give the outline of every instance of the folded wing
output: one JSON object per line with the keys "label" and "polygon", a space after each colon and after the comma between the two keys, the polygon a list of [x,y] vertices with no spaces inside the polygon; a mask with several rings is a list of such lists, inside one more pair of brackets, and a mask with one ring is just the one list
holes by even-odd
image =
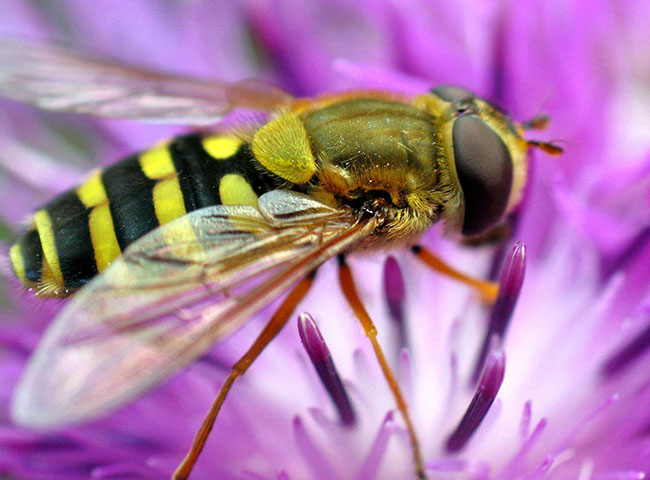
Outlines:
{"label": "folded wing", "polygon": [[106,117],[195,125],[209,125],[215,123],[234,108],[238,107],[272,112],[287,105],[293,100],[289,94],[262,81],[248,80],[235,83],[217,82],[169,75],[82,56],[67,49],[48,45],[27,43],[12,39],[0,39],[0,95],[48,110],[87,114]]}
{"label": "folded wing", "polygon": [[248,318],[329,258],[348,249],[375,229],[375,219],[360,219],[350,211],[334,209],[299,193],[275,190],[259,197],[260,210],[247,206],[215,206],[196,211],[163,226],[137,241],[105,271],[74,296],[55,320],[34,355],[15,393],[12,408],[13,420],[34,427],[57,426],[93,417],[127,402],[168,377],[178,369],[204,353],[215,343],[240,326]]}

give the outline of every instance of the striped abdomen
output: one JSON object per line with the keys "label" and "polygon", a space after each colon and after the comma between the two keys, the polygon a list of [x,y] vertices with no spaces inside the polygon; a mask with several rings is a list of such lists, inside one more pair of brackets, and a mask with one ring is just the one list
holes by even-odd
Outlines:
{"label": "striped abdomen", "polygon": [[158,226],[196,209],[219,204],[256,204],[258,195],[277,187],[280,181],[255,161],[249,145],[236,138],[193,134],[175,139],[171,142],[129,157],[97,174],[75,189],[62,194],[33,215],[33,227],[9,250],[14,273],[25,285],[46,296],[63,296],[79,288],[104,269],[131,243]]}

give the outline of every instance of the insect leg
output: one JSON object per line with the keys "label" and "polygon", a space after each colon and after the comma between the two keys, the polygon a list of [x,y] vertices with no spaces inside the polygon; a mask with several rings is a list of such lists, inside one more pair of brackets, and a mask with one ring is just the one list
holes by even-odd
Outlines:
{"label": "insect leg", "polygon": [[345,297],[361,324],[365,334],[370,341],[383,374],[386,379],[396,401],[397,406],[405,421],[413,451],[414,462],[418,478],[422,480],[426,480],[426,475],[424,471],[423,462],[418,439],[405,401],[398,384],[387,362],[384,354],[377,340],[377,331],[375,326],[362,303],[358,294],[350,269],[345,260],[345,256],[339,255],[339,280]]}
{"label": "insect leg", "polygon": [[533,117],[529,120],[520,125],[525,129],[543,130],[543,129],[547,128],[550,122],[550,117],[544,114],[540,114]]}
{"label": "insect leg", "polygon": [[222,386],[213,404],[205,418],[193,441],[192,445],[188,453],[174,473],[171,480],[184,480],[188,478],[202,450],[224,401],[236,379],[243,375],[263,350],[283,328],[295,308],[308,292],[312,284],[315,274],[315,272],[306,277],[291,290],[278,309],[271,318],[248,351],[234,364],[229,375]]}
{"label": "insect leg", "polygon": [[438,272],[468,285],[474,288],[478,291],[485,302],[490,303],[494,303],[498,293],[498,283],[479,279],[467,275],[460,272],[444,262],[437,256],[427,249],[417,245],[412,247],[412,252],[422,261],[427,265]]}

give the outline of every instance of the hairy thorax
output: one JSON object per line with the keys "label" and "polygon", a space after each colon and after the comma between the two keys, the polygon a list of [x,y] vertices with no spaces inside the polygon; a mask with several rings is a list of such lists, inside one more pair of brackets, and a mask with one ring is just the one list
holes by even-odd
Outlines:
{"label": "hairy thorax", "polygon": [[439,161],[442,150],[436,131],[436,118],[410,105],[377,98],[358,98],[339,102],[306,114],[302,119],[308,133],[318,168],[312,194],[330,203],[374,210],[385,218],[381,231],[382,244],[411,241],[444,215],[446,205],[456,200],[459,192],[453,186],[448,169],[444,163]]}

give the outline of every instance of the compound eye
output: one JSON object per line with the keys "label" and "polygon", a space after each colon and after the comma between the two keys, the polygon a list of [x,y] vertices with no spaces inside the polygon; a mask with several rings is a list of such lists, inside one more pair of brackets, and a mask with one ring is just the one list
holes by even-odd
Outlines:
{"label": "compound eye", "polygon": [[458,87],[445,85],[441,85],[431,89],[430,92],[436,95],[440,98],[445,101],[452,102],[459,102],[463,101],[470,100],[474,97],[474,94],[462,88]]}
{"label": "compound eye", "polygon": [[466,115],[456,119],[453,126],[453,140],[456,169],[464,196],[465,206],[465,215],[462,231],[463,235],[476,235],[484,232],[497,223],[504,213],[508,203],[513,179],[513,169],[510,154],[505,144],[493,129],[476,115]]}

